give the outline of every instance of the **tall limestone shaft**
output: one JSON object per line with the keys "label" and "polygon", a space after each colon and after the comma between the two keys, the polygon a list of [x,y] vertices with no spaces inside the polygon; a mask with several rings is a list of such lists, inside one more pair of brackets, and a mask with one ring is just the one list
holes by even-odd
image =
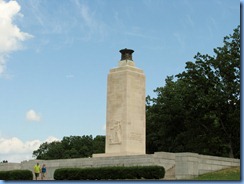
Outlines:
{"label": "tall limestone shaft", "polygon": [[135,64],[132,59],[132,54],[134,51],[130,49],[120,49],[121,56],[121,60],[120,60],[117,68],[111,69],[108,75],[107,84],[107,106],[106,129],[106,142],[105,155],[126,155],[145,154],[145,149],[146,141],[145,134],[146,136],[145,113],[145,77],[144,72],[140,69],[135,67]]}

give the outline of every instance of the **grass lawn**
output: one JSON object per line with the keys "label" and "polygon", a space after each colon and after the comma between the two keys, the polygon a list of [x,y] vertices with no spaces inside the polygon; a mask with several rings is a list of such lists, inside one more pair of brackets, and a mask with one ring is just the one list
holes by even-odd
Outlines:
{"label": "grass lawn", "polygon": [[193,180],[240,180],[240,167],[231,167],[233,168],[224,169],[219,171],[208,173],[201,175]]}

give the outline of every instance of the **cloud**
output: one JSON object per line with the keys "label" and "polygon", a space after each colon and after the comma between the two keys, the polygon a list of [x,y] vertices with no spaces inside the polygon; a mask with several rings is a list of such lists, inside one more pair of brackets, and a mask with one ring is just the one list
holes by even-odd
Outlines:
{"label": "cloud", "polygon": [[14,51],[16,51],[22,49],[22,47],[21,42],[22,42],[32,37],[33,36],[29,34],[21,31],[18,26],[13,23],[13,21],[16,16],[23,17],[23,15],[19,13],[19,12],[21,8],[19,4],[15,1],[11,1],[7,2],[0,0],[0,51],[0,75],[2,75],[6,69],[6,59],[9,54]]}
{"label": "cloud", "polygon": [[102,128],[103,131],[106,131],[106,124],[104,124]]}
{"label": "cloud", "polygon": [[29,121],[37,121],[37,122],[41,120],[41,116],[33,110],[31,108],[26,114],[26,119]]}
{"label": "cloud", "polygon": [[18,153],[25,153],[31,151],[33,150],[31,149],[38,149],[39,146],[41,142],[42,141],[36,140],[31,141],[23,142],[19,139],[15,137],[13,137],[9,139],[0,138],[0,152],[1,154]]}
{"label": "cloud", "polygon": [[32,0],[27,1],[29,2],[30,10],[33,13],[31,13],[35,19],[36,23],[37,21],[39,26],[40,24],[44,29],[45,25],[45,22],[44,24],[45,19],[44,15],[41,10],[43,9],[41,5],[41,3],[44,1]]}
{"label": "cloud", "polygon": [[66,77],[68,79],[74,78],[76,76],[72,74],[67,74]]}
{"label": "cloud", "polygon": [[94,27],[95,26],[95,22],[93,18],[92,17],[89,7],[87,5],[83,4],[80,5],[78,1],[76,1],[76,2],[80,8],[81,12],[81,15],[86,24],[90,27]]}
{"label": "cloud", "polygon": [[47,142],[49,143],[55,141],[59,141],[59,139],[53,136],[49,136],[45,141],[38,140],[34,140],[28,141],[25,142],[16,137],[8,138],[4,138],[0,137],[0,158],[3,160],[0,160],[0,162],[4,160],[8,160],[8,162],[21,162],[21,161],[33,159],[32,156],[33,151],[38,149],[42,143]]}
{"label": "cloud", "polygon": [[50,143],[56,141],[61,141],[59,139],[53,136],[49,136],[44,142]]}
{"label": "cloud", "polygon": [[185,36],[180,34],[181,33],[176,32],[174,33],[173,34],[173,35],[178,43],[178,44],[183,51],[186,47],[185,38]]}
{"label": "cloud", "polygon": [[83,32],[85,35],[84,37],[83,35],[83,40],[88,41],[89,41],[92,39],[96,40],[97,41],[103,41],[106,36],[108,35],[108,31],[107,26],[103,21],[99,20],[95,15],[96,12],[91,10],[89,6],[87,4],[83,3],[82,3],[78,0],[74,0],[75,5],[78,13],[82,20],[84,26],[83,28]]}

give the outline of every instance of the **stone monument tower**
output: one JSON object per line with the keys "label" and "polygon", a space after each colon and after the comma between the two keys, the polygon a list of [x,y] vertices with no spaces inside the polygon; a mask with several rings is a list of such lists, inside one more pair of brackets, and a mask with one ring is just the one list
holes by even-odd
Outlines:
{"label": "stone monument tower", "polygon": [[145,137],[146,133],[145,116],[145,77],[144,72],[140,69],[135,67],[135,63],[132,59],[133,50],[127,48],[120,50],[121,55],[121,59],[118,64],[118,67],[111,69],[108,75],[107,82],[107,103],[106,126],[106,141],[105,154],[95,154],[94,157],[105,156],[135,155],[145,154],[145,150],[146,141]]}

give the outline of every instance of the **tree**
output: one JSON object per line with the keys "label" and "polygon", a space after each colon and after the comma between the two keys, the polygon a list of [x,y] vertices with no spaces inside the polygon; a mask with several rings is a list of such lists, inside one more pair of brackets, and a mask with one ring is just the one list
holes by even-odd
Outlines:
{"label": "tree", "polygon": [[97,135],[99,136],[96,136],[93,140],[93,151],[94,155],[96,153],[105,153],[105,136]]}
{"label": "tree", "polygon": [[46,142],[40,145],[39,149],[33,151],[33,156],[37,158],[38,159],[43,159],[47,160],[52,159],[63,159],[74,158],[91,157],[93,153],[100,153],[104,152],[105,146],[105,136],[97,136],[93,139],[91,135],[90,136],[86,135],[81,136],[72,136],[66,137],[65,135],[61,141],[57,141],[49,143]]}
{"label": "tree", "polygon": [[40,145],[39,149],[38,149],[34,151],[33,152],[33,156],[34,156],[38,159],[40,159],[49,160],[54,158],[57,159],[63,158],[64,152],[64,150],[62,146],[61,142],[55,141],[54,142],[48,143],[46,142]]}
{"label": "tree", "polygon": [[[224,37],[224,46],[214,49],[215,56],[203,55],[199,53],[194,57],[195,62],[186,62],[186,71],[176,75],[177,79],[175,82],[173,77],[167,77],[165,86],[155,90],[158,96],[153,99],[148,98],[151,103],[147,103],[147,125],[149,129],[147,129],[148,135],[147,142],[149,145],[156,140],[161,143],[156,144],[157,151],[188,151],[214,155],[234,157],[239,158],[240,154],[240,26],[238,26],[232,35]],[[151,152],[150,145],[148,151]]]}
{"label": "tree", "polygon": [[[165,80],[166,84],[165,87],[160,87],[155,90],[157,94],[157,98],[151,99],[148,95],[147,100],[146,110],[147,134],[147,153],[152,153],[156,151],[164,151],[173,152],[177,150],[182,152],[182,145],[176,142],[176,136],[181,133],[184,129],[184,110],[182,102],[182,93],[181,95],[182,87],[180,81],[173,82],[175,81],[172,75]],[[150,101],[151,101],[153,105],[150,105]]]}

